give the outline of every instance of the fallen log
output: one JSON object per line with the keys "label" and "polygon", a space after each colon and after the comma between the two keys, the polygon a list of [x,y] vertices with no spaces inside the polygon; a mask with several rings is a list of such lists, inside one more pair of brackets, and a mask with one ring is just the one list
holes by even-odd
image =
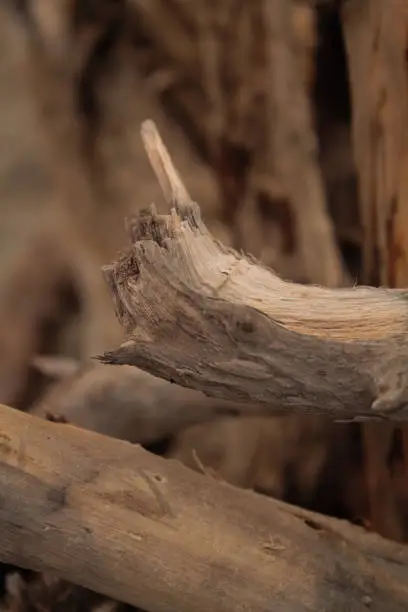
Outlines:
{"label": "fallen log", "polygon": [[103,363],[137,366],[157,376],[226,400],[243,401],[262,406],[264,415],[276,414],[276,410],[320,414],[343,420],[406,419],[408,414],[408,349],[405,342],[408,308],[406,291],[370,288],[328,289],[285,282],[268,269],[249,258],[225,248],[213,239],[201,219],[198,206],[192,202],[152,122],[146,121],[142,129],[146,149],[167,201],[173,207],[169,215],[158,215],[153,207],[130,220],[128,226],[132,244],[116,263],[104,267],[103,272],[113,297],[117,316],[129,337],[122,346],[99,357]]}
{"label": "fallen log", "polygon": [[149,612],[212,612],[284,610],[289,611],[343,609],[401,612],[408,607],[408,588],[406,584],[408,549],[345,523],[313,514],[195,473],[176,462],[162,459],[130,444],[64,424],[52,423],[0,405],[0,561],[37,571],[50,572],[69,581],[105,595],[140,607]]}

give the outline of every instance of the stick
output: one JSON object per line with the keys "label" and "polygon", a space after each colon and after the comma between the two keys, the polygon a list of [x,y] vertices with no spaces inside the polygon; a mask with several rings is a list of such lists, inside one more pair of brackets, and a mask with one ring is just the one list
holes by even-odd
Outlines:
{"label": "stick", "polygon": [[0,405],[0,561],[39,571],[50,572],[66,580],[149,611],[166,612],[214,612],[284,610],[325,610],[329,604],[335,609],[363,610],[402,612],[408,607],[408,589],[406,585],[408,554],[405,548],[337,521],[292,508],[249,491],[243,491],[196,473],[175,462],[156,457],[136,446],[63,424],[51,423]]}

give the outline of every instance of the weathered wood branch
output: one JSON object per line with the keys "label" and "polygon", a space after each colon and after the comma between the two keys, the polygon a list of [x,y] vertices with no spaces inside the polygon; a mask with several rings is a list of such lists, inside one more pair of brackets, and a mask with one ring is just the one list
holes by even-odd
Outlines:
{"label": "weathered wood branch", "polygon": [[276,413],[276,409],[318,413],[341,419],[407,418],[408,351],[406,343],[408,305],[406,291],[379,289],[366,287],[336,290],[298,285],[286,282],[252,260],[223,247],[212,238],[201,219],[198,206],[191,201],[152,122],[146,121],[142,133],[149,157],[172,210],[166,217],[156,214],[154,207],[127,222],[132,244],[117,262],[104,268],[104,274],[113,296],[117,315],[128,335],[128,340],[118,349],[105,354],[101,359],[106,363],[135,365],[155,375],[224,399],[259,403],[267,414]]}
{"label": "weathered wood branch", "polygon": [[36,570],[53,573],[69,581],[114,598],[157,612],[206,612],[250,609],[254,612],[269,610],[312,610],[343,609],[401,612],[408,607],[408,589],[406,585],[408,554],[405,548],[336,520],[317,516],[195,473],[177,463],[153,456],[137,446],[66,425],[51,423],[0,405],[0,560]]}

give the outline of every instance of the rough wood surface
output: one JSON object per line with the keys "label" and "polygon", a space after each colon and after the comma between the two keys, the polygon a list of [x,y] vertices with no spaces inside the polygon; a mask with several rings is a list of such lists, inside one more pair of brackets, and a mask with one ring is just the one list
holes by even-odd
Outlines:
{"label": "rough wood surface", "polygon": [[119,349],[107,353],[100,358],[106,363],[135,365],[163,378],[223,399],[263,404],[265,415],[285,410],[323,414],[339,419],[407,419],[407,350],[405,340],[407,325],[407,297],[405,291],[368,288],[334,289],[301,286],[283,281],[272,272],[246,257],[223,247],[212,238],[201,220],[198,206],[192,202],[152,122],[143,124],[142,133],[149,156],[167,200],[173,207],[169,215],[158,215],[153,207],[127,223],[132,244],[117,262],[104,268],[104,274],[113,296],[117,315],[129,338]]}
{"label": "rough wood surface", "polygon": [[65,579],[106,595],[155,612],[190,612],[270,611],[340,610],[344,609],[401,612],[408,607],[408,589],[406,585],[408,554],[405,548],[335,520],[317,516],[197,474],[175,462],[155,457],[139,447],[68,425],[52,423],[0,405],[0,560],[41,571],[51,571]]}

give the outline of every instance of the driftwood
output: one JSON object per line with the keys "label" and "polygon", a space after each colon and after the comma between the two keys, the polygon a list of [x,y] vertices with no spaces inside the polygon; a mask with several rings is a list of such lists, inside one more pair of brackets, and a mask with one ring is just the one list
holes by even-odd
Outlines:
{"label": "driftwood", "polygon": [[408,589],[406,585],[408,554],[405,548],[349,525],[273,501],[249,491],[243,491],[194,472],[174,462],[155,457],[140,447],[63,424],[51,423],[0,405],[0,559],[19,566],[53,573],[71,582],[150,611],[173,612],[249,610],[253,612],[271,610],[335,610],[344,609],[401,612],[408,607]]}
{"label": "driftwood", "polygon": [[201,220],[198,206],[192,203],[152,122],[143,124],[142,131],[148,153],[168,202],[174,205],[169,216],[159,216],[154,208],[127,223],[133,244],[118,262],[103,269],[114,299],[116,313],[128,335],[128,340],[118,349],[101,356],[104,363],[135,365],[163,378],[223,399],[256,403],[263,406],[265,415],[275,413],[278,409],[329,415],[337,419],[405,419],[407,415],[406,389],[407,385],[406,363],[408,355],[405,343],[407,302],[406,291],[364,288],[330,290],[318,287],[306,287],[285,282],[253,261],[223,247],[214,241]]}

